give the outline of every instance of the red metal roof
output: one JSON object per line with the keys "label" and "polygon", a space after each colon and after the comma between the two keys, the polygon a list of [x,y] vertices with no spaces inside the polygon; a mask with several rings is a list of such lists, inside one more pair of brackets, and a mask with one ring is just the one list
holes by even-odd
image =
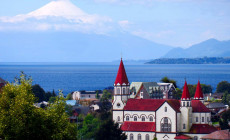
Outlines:
{"label": "red metal roof", "polygon": [[129,83],[126,73],[122,59],[121,58],[120,64],[117,75],[116,79],[114,84],[117,85],[119,83],[121,86],[124,82],[127,86]]}
{"label": "red metal roof", "polygon": [[191,111],[196,112],[210,112],[210,111],[201,101],[197,100],[192,100],[191,102],[192,108],[193,110]]}
{"label": "red metal roof", "polygon": [[168,103],[175,111],[180,112],[180,102],[179,100],[171,99],[166,100],[164,99],[129,99],[127,102],[125,108],[124,106],[124,110],[135,111],[156,111],[164,102],[168,102]]}
{"label": "red metal roof", "polygon": [[145,132],[155,132],[155,122],[124,122],[122,126],[121,125],[121,130],[124,131],[130,131]]}
{"label": "red metal roof", "polygon": [[190,130],[190,133],[197,134],[208,134],[213,132],[217,130],[215,127],[207,124],[193,124]]}
{"label": "red metal roof", "polygon": [[188,88],[186,80],[185,82],[182,95],[181,100],[190,100],[190,94]]}
{"label": "red metal roof", "polygon": [[216,139],[221,140],[230,140],[230,134],[229,130],[218,130],[220,131],[216,131],[212,133],[202,137],[201,139],[215,139],[218,140]]}
{"label": "red metal roof", "polygon": [[203,93],[201,87],[200,82],[199,80],[197,85],[195,94],[194,99],[203,99]]}
{"label": "red metal roof", "polygon": [[155,111],[166,101],[162,99],[129,99],[127,102],[125,108],[124,106],[124,110],[137,111]]}
{"label": "red metal roof", "polygon": [[179,135],[174,138],[175,139],[193,139],[189,136],[185,135]]}

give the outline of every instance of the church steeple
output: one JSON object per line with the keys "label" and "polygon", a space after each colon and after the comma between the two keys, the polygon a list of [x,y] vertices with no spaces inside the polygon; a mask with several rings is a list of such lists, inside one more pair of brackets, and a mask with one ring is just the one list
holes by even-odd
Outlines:
{"label": "church steeple", "polygon": [[198,79],[198,84],[197,85],[195,94],[194,99],[195,100],[200,100],[202,103],[204,99],[203,96],[202,88],[201,87],[200,82]]}
{"label": "church steeple", "polygon": [[186,80],[185,82],[182,95],[181,100],[190,100],[191,98],[190,99],[190,94],[188,88]]}
{"label": "church steeple", "polygon": [[114,85],[114,86],[121,85],[129,85],[129,83],[126,73],[122,59],[122,57],[120,63],[120,64],[116,78]]}

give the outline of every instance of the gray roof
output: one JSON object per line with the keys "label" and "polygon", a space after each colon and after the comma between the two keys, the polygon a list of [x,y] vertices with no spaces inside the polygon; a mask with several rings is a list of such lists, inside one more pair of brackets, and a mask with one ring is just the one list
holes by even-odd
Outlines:
{"label": "gray roof", "polygon": [[205,106],[208,108],[225,108],[226,106],[222,103],[211,103]]}

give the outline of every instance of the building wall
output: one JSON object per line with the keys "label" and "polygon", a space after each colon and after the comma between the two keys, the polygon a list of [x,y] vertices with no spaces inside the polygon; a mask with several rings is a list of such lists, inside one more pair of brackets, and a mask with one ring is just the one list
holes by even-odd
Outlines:
{"label": "building wall", "polygon": [[147,133],[149,136],[149,140],[153,140],[155,135],[155,132],[128,132],[130,131],[124,133],[127,135],[127,140],[130,140],[130,134],[133,134],[133,140],[138,140],[138,134],[142,135],[141,136],[141,139],[143,140],[147,139],[146,138]]}
{"label": "building wall", "polygon": [[174,140],[174,139],[176,136],[176,134],[168,133],[156,133],[157,140]]}
{"label": "building wall", "polygon": [[[170,119],[171,123],[171,132],[176,132],[176,112],[166,101],[156,112],[156,132],[161,132],[161,123],[164,117],[166,117]],[[165,112],[165,107],[167,107],[167,112]]]}
{"label": "building wall", "polygon": [[193,140],[196,135],[198,139],[199,140],[203,140],[200,138],[204,136],[208,134],[185,134],[193,138]]}
{"label": "building wall", "polygon": [[155,112],[153,111],[124,111],[124,115],[125,119],[124,117],[125,121],[126,121],[126,116],[129,116],[129,121],[134,121],[134,116],[137,116],[137,122],[141,122],[142,121],[142,117],[145,117],[145,122],[150,122],[149,119],[151,115],[153,117],[153,121],[151,122],[155,122]]}
{"label": "building wall", "polygon": [[[211,120],[211,113],[207,112],[209,113],[201,113],[197,112],[197,113],[194,112],[193,114],[192,112],[193,124],[208,124]],[[204,117],[204,122],[202,122],[202,117]],[[198,122],[196,121],[196,117],[198,117]]]}
{"label": "building wall", "polygon": [[[123,123],[123,111],[121,110],[116,110],[114,111],[113,112],[113,120],[115,123],[119,123],[119,124]],[[119,122],[118,117],[120,117],[120,121]]]}

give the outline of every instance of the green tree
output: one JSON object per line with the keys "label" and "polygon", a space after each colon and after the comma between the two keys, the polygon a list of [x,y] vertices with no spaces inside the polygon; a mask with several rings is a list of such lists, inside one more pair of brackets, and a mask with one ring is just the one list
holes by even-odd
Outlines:
{"label": "green tree", "polygon": [[100,98],[99,93],[100,92],[96,91],[96,99],[99,99]]}
{"label": "green tree", "polygon": [[176,88],[175,94],[175,98],[178,99],[180,99],[182,95],[182,90],[178,88]]}
{"label": "green tree", "polygon": [[177,88],[177,84],[175,80],[169,79],[168,77],[164,77],[159,81],[166,83],[173,83],[174,87]]}
{"label": "green tree", "polygon": [[228,91],[229,94],[230,92],[230,83],[226,81],[222,81],[218,83],[216,91],[218,93],[222,93],[226,91]]}
{"label": "green tree", "polygon": [[90,114],[88,114],[84,119],[82,127],[79,131],[79,134],[78,134],[81,139],[91,139],[95,137],[95,132],[99,129],[100,123],[99,119],[98,118],[94,118],[94,116]]}
{"label": "green tree", "polygon": [[230,95],[226,90],[223,95],[222,102],[223,103],[227,105],[230,105]]}
{"label": "green tree", "polygon": [[46,97],[45,92],[43,88],[41,88],[41,86],[37,84],[36,84],[32,86],[32,91],[34,94],[36,98],[37,96],[37,101],[39,102],[46,101]]}
{"label": "green tree", "polygon": [[32,91],[32,80],[26,78],[26,76],[22,73],[19,79],[14,83],[9,83],[5,85],[0,96],[0,137],[3,139],[49,139],[76,139],[77,133],[76,125],[69,122],[67,118],[68,117],[65,111],[64,101],[62,96],[57,97],[54,103],[44,109],[40,108],[36,108],[34,105],[35,100],[35,96]]}
{"label": "green tree", "polygon": [[103,101],[107,101],[112,98],[112,94],[106,90],[103,90],[103,92],[102,96],[100,100]]}
{"label": "green tree", "polygon": [[111,119],[106,121],[100,126],[100,127],[96,133],[95,136],[95,140],[126,140],[127,138],[127,136],[126,136],[124,132],[123,134],[119,127],[119,124],[118,123],[114,124],[114,123]]}
{"label": "green tree", "polygon": [[221,115],[221,119],[219,121],[220,126],[222,130],[229,129],[230,129],[229,125],[228,124],[229,120],[230,122],[230,109],[229,109]]}
{"label": "green tree", "polygon": [[72,93],[69,93],[66,97],[67,100],[72,100]]}

